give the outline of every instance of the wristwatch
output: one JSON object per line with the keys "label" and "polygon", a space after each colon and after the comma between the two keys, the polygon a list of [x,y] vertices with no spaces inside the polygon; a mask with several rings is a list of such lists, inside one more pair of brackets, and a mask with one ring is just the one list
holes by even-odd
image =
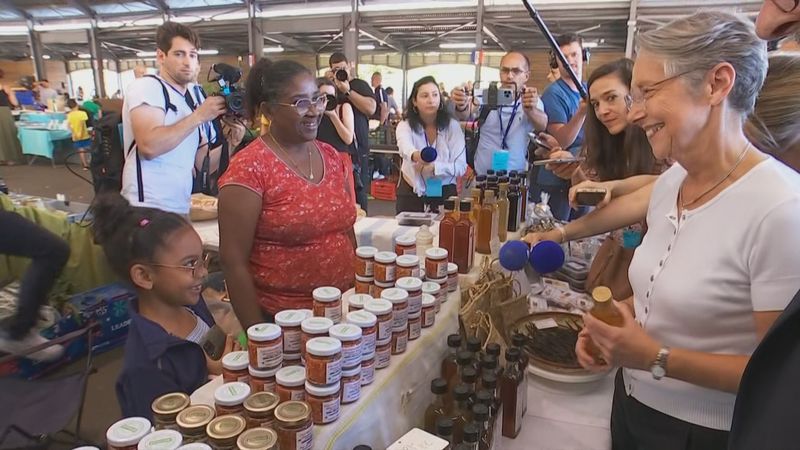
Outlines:
{"label": "wristwatch", "polygon": [[670,348],[665,346],[660,349],[653,364],[651,365],[650,370],[652,375],[655,380],[659,380],[666,376],[666,368],[667,362],[670,352]]}

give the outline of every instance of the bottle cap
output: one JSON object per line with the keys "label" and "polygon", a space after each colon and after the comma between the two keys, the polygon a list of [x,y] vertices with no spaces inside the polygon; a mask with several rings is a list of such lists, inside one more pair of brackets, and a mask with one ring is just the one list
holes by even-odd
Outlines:
{"label": "bottle cap", "polygon": [[515,348],[511,348],[506,350],[505,355],[506,361],[513,361],[515,362],[519,360],[520,356],[520,351]]}
{"label": "bottle cap", "polygon": [[464,442],[475,443],[479,440],[480,430],[479,425],[473,422],[464,426],[463,431],[463,438]]}
{"label": "bottle cap", "polygon": [[606,302],[612,299],[612,294],[611,290],[607,287],[603,286],[598,286],[592,290],[592,297],[595,302]]}
{"label": "bottle cap", "polygon": [[438,395],[442,395],[447,393],[447,381],[441,378],[437,378],[431,381],[431,393]]}
{"label": "bottle cap", "polygon": [[457,401],[465,401],[469,399],[470,393],[470,389],[468,385],[462,383],[457,385],[453,389],[453,398]]}
{"label": "bottle cap", "polygon": [[460,335],[458,334],[452,334],[447,336],[447,343],[448,347],[453,348],[457,348],[461,346],[462,340]]}
{"label": "bottle cap", "polygon": [[460,213],[461,212],[467,213],[471,212],[473,204],[471,203],[473,203],[472,199],[465,199],[463,200],[462,200],[459,206]]}
{"label": "bottle cap", "polygon": [[473,337],[468,337],[466,343],[466,349],[472,353],[476,353],[480,352],[481,348],[481,342],[479,338],[472,336]]}
{"label": "bottle cap", "polygon": [[501,353],[501,347],[499,344],[492,342],[494,343],[489,343],[486,347],[485,351],[487,355],[491,355],[499,358],[499,357]]}
{"label": "bottle cap", "polygon": [[474,384],[477,380],[477,371],[472,367],[467,367],[462,370],[461,381],[464,383]]}
{"label": "bottle cap", "polygon": [[466,365],[471,364],[473,357],[473,353],[469,351],[464,350],[457,352],[456,358],[458,365]]}
{"label": "bottle cap", "polygon": [[436,424],[437,430],[437,434],[440,436],[450,436],[453,431],[453,421],[447,417],[438,419]]}

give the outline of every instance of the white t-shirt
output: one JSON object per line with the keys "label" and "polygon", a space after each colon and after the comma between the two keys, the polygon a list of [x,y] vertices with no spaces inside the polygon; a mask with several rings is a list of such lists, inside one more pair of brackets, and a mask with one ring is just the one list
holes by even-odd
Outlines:
{"label": "white t-shirt", "polygon": [[[446,129],[438,131],[436,141],[429,144],[437,150],[437,159],[433,162],[436,178],[442,179],[442,185],[455,184],[457,178],[465,173],[467,168],[466,159],[465,136],[458,122],[452,119]],[[415,164],[410,160],[413,152],[421,150],[429,145],[423,128],[420,126],[419,130],[414,130],[409,124],[407,120],[403,120],[397,127],[396,134],[399,152],[402,158],[401,172],[403,177],[420,197],[425,195],[426,189],[426,183],[422,176],[415,168]]]}
{"label": "white t-shirt", "polygon": [[[204,141],[210,134],[213,141],[213,132],[205,125],[187,136],[176,148],[151,160],[139,158],[141,166],[144,201],[140,203],[137,176],[136,151],[129,151],[134,136],[131,121],[131,111],[137,107],[146,104],[163,110],[165,106],[164,94],[159,81],[150,77],[143,77],[132,81],[126,92],[122,115],[124,146],[126,156],[122,180],[122,194],[132,205],[152,207],[184,215],[189,213],[193,178],[192,171],[202,135]],[[178,111],[166,111],[164,125],[169,126],[181,120],[193,112],[183,94],[175,88],[162,80],[167,85],[170,101]],[[201,104],[203,99],[193,84],[189,84],[187,91],[191,93],[196,105]]]}
{"label": "white t-shirt", "polygon": [[[503,135],[506,135],[506,150],[509,151],[508,170],[524,171],[528,170],[528,163],[526,158],[529,141],[529,133],[535,131],[534,126],[521,104],[521,102],[517,102],[516,112],[513,106],[506,106],[490,112],[481,126],[480,137],[475,156],[475,168],[477,174],[485,174],[492,166],[493,156],[496,150],[502,149]],[[544,112],[544,105],[541,99],[538,99],[537,109]]]}
{"label": "white t-shirt", "polygon": [[[800,287],[800,175],[770,157],[759,164],[706,204],[687,212],[677,221],[677,192],[686,174],[685,169],[676,163],[658,178],[653,191],[647,215],[648,230],[630,265],[629,276],[634,293],[636,320],[655,339],[663,345],[708,353],[750,355],[758,344],[753,311],[783,311]],[[671,378],[655,380],[649,371],[624,369],[626,392],[646,405],[676,418],[711,429],[730,430],[735,394],[705,388]]]}

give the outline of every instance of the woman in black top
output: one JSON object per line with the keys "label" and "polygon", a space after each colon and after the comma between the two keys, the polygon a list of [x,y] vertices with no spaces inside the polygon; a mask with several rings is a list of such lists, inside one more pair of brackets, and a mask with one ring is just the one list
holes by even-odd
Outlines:
{"label": "woman in black top", "polygon": [[22,154],[19,141],[17,137],[17,131],[11,111],[11,109],[18,106],[16,97],[11,89],[3,83],[4,72],[0,68],[0,165],[8,165],[22,161]]}
{"label": "woman in black top", "polygon": [[352,150],[354,138],[354,118],[352,106],[348,103],[344,103],[336,104],[335,97],[336,94],[335,87],[331,81],[324,77],[317,79],[317,84],[320,92],[327,95],[328,99],[327,108],[318,129],[317,139],[331,145],[341,153],[352,154]]}

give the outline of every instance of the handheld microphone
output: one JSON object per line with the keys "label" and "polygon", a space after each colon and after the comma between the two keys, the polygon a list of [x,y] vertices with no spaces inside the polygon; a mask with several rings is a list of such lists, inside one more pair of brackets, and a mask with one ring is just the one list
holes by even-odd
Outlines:
{"label": "handheld microphone", "polygon": [[565,259],[565,253],[561,245],[553,241],[542,241],[533,246],[529,255],[529,261],[535,271],[540,274],[546,274],[554,272],[563,266]]}
{"label": "handheld microphone", "polygon": [[424,148],[420,151],[420,155],[421,159],[427,163],[430,163],[436,160],[438,153],[436,149],[430,146]]}
{"label": "handheld microphone", "polygon": [[501,248],[499,252],[499,261],[501,266],[508,271],[515,271],[522,270],[528,261],[528,246],[525,242],[517,240],[513,240],[505,243]]}

